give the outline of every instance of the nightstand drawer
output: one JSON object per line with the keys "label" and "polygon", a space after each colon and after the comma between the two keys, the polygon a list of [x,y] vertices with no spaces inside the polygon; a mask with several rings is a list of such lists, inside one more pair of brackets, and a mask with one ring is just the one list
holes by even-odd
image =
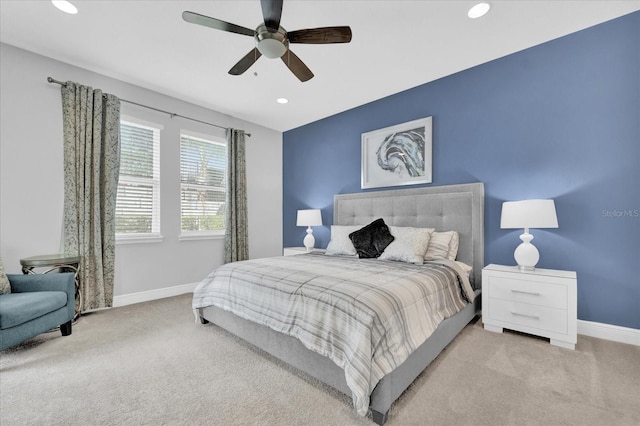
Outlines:
{"label": "nightstand drawer", "polygon": [[568,330],[566,309],[560,309],[505,300],[497,299],[490,299],[488,312],[490,319],[504,323],[504,327],[509,328],[509,324],[517,325],[555,333],[566,334]]}
{"label": "nightstand drawer", "polygon": [[522,278],[518,281],[505,277],[496,276],[491,278],[491,287],[489,293],[491,299],[499,299],[547,307],[558,308],[566,310],[568,297],[567,292],[567,286],[563,285],[557,285],[534,280],[529,280]]}

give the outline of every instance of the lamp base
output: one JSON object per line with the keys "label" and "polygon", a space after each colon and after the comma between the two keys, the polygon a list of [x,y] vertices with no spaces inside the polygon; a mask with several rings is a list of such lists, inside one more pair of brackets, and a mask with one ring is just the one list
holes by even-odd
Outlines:
{"label": "lamp base", "polygon": [[535,271],[535,266],[539,260],[539,253],[536,247],[529,242],[533,239],[532,235],[525,231],[520,237],[523,242],[517,247],[514,253],[514,257],[518,265],[518,270],[523,271]]}
{"label": "lamp base", "polygon": [[304,246],[306,247],[306,251],[309,252],[313,250],[315,243],[315,239],[313,235],[313,231],[310,225],[306,231],[307,233],[303,241]]}

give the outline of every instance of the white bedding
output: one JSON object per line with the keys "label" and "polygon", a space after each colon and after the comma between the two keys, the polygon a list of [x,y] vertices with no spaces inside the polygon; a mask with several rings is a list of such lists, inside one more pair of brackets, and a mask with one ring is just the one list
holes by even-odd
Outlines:
{"label": "white bedding", "polygon": [[223,265],[201,282],[194,291],[193,309],[214,306],[229,311],[243,318],[269,327],[277,331],[297,338],[309,349],[328,357],[345,371],[346,382],[351,390],[355,409],[359,415],[367,415],[370,394],[380,379],[398,366],[420,345],[427,339],[442,321],[460,311],[474,296],[465,273],[451,261],[434,261],[424,265],[310,253],[303,255],[259,259]]}

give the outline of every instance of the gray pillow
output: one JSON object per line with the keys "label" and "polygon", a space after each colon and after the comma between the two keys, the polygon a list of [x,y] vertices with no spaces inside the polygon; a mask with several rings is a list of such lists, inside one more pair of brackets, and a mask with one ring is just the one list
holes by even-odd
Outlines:
{"label": "gray pillow", "polygon": [[3,262],[1,256],[0,258],[0,294],[10,293],[11,289],[9,281],[5,272]]}

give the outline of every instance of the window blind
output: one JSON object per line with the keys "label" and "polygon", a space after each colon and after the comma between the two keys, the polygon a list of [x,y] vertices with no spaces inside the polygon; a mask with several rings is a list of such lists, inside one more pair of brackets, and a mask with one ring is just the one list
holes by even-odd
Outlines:
{"label": "window blind", "polygon": [[186,232],[223,231],[225,227],[226,179],[227,168],[226,151],[226,144],[186,134],[181,134],[180,146],[181,184],[181,231]]}
{"label": "window blind", "polygon": [[160,171],[159,167],[160,129],[136,123],[121,121],[121,142],[120,173],[116,206],[116,234],[132,236],[139,235],[160,235]]}

